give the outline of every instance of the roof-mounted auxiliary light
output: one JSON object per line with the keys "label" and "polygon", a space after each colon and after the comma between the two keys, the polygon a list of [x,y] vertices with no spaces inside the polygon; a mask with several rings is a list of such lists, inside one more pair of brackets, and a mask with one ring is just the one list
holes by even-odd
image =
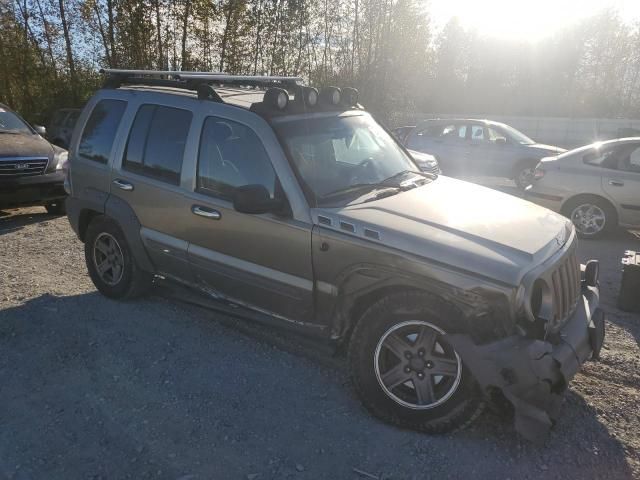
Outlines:
{"label": "roof-mounted auxiliary light", "polygon": [[318,96],[319,98],[318,90],[312,87],[303,87],[302,92],[304,102],[307,107],[315,107],[318,102]]}
{"label": "roof-mounted auxiliary light", "polygon": [[320,90],[319,95],[319,99],[320,103],[325,105],[332,106],[339,106],[341,99],[341,90],[336,87],[325,87]]}
{"label": "roof-mounted auxiliary light", "polygon": [[356,88],[346,87],[341,90],[342,102],[343,105],[349,107],[356,106],[358,102],[358,92]]}
{"label": "roof-mounted auxiliary light", "polygon": [[289,96],[286,90],[281,88],[273,87],[266,90],[263,102],[270,107],[279,110],[283,110],[287,107],[289,100]]}

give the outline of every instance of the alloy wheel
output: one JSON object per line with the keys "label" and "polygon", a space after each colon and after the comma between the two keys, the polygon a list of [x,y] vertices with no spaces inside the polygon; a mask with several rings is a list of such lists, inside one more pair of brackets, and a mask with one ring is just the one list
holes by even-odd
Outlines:
{"label": "alloy wheel", "polygon": [[519,172],[516,181],[518,188],[524,189],[531,184],[534,177],[534,168],[525,168]]}
{"label": "alloy wheel", "polygon": [[393,325],[380,339],[374,354],[374,366],[377,379],[385,394],[397,403],[412,409],[431,409],[446,402],[456,391],[460,383],[462,371],[461,361],[457,353],[440,338],[445,332],[433,324],[424,321],[412,320]]}
{"label": "alloy wheel", "polygon": [[606,215],[602,208],[594,204],[587,203],[576,207],[571,214],[571,219],[575,226],[578,232],[586,236],[592,236],[601,232],[606,227]]}
{"label": "alloy wheel", "polygon": [[96,237],[93,247],[93,259],[96,270],[102,281],[108,285],[113,286],[119,283],[122,278],[124,270],[124,257],[120,246],[115,238],[109,233],[103,232]]}

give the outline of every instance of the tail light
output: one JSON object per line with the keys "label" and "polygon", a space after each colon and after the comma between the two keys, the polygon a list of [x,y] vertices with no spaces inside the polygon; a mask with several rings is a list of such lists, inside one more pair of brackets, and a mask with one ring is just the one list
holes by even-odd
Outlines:
{"label": "tail light", "polygon": [[544,177],[545,173],[546,173],[544,169],[542,168],[541,164],[538,164],[534,170],[533,176],[534,180],[538,180]]}

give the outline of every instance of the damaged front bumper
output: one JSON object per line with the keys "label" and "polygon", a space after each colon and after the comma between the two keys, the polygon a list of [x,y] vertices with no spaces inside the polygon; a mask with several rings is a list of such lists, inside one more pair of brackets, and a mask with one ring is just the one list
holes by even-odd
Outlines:
{"label": "damaged front bumper", "polygon": [[446,339],[456,350],[485,392],[498,389],[513,406],[516,430],[524,437],[533,441],[543,441],[557,416],[564,391],[583,363],[590,358],[597,358],[604,340],[605,314],[599,307],[599,292],[597,287],[588,287],[583,281],[582,294],[575,311],[559,332],[554,343],[515,335],[487,344],[475,345],[469,335],[447,335]]}

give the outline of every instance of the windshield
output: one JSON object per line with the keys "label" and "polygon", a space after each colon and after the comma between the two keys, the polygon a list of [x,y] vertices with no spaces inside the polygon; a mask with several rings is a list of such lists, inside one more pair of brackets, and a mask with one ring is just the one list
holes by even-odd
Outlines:
{"label": "windshield", "polygon": [[351,199],[392,177],[399,176],[404,172],[419,172],[418,168],[382,127],[367,115],[344,115],[319,118],[290,120],[276,124],[276,128],[284,142],[296,170],[317,205],[342,205]]}
{"label": "windshield", "polygon": [[15,114],[1,107],[0,108],[0,133],[32,133],[32,132],[28,125]]}
{"label": "windshield", "polygon": [[524,145],[528,145],[535,144],[536,142],[521,132],[510,126],[509,125],[501,124],[500,127],[504,132],[513,142],[518,143]]}

